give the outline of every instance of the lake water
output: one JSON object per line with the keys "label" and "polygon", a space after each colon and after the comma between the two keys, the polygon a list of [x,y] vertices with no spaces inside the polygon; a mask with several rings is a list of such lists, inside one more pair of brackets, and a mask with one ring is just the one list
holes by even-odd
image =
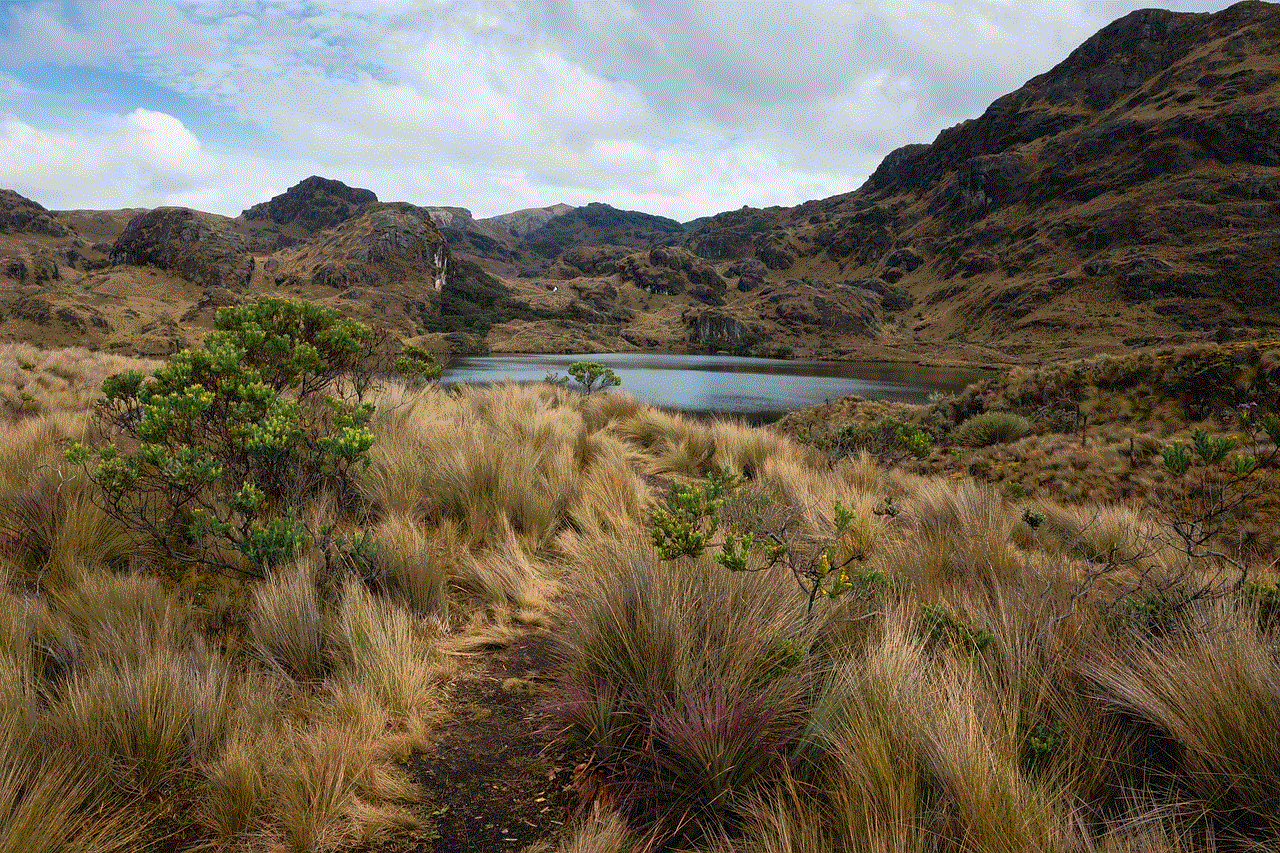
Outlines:
{"label": "lake water", "polygon": [[792,411],[848,395],[907,402],[924,402],[932,391],[955,392],[991,373],[973,370],[884,363],[788,360],[712,355],[637,353],[610,354],[453,356],[445,367],[441,382],[479,384],[506,381],[527,382],[543,380],[549,374],[567,375],[568,365],[580,360],[597,361],[613,369],[621,381],[621,389],[641,400],[687,412],[737,415],[759,424]]}

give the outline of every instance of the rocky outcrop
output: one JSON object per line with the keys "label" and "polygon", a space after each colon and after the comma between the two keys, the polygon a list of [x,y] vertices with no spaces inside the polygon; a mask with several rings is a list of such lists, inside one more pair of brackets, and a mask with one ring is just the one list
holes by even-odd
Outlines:
{"label": "rocky outcrop", "polygon": [[75,233],[42,206],[11,190],[0,188],[0,233],[23,233],[38,234],[58,238],[72,237]]}
{"label": "rocky outcrop", "polygon": [[55,254],[47,249],[40,249],[27,256],[14,256],[0,260],[0,273],[15,281],[21,282],[29,277],[37,284],[61,279],[61,273]]}
{"label": "rocky outcrop", "polygon": [[718,214],[692,232],[685,241],[685,245],[695,254],[706,260],[717,261],[754,257],[762,236],[776,233],[788,212],[785,208],[776,207],[761,209],[745,206],[738,210]]}
{"label": "rocky outcrop", "polygon": [[683,319],[689,329],[691,344],[697,347],[713,349],[742,350],[755,340],[759,335],[739,318],[731,313],[719,308],[710,308],[702,310],[692,309],[685,312]]}
{"label": "rocky outcrop", "polygon": [[609,276],[618,272],[620,261],[629,254],[625,248],[613,246],[598,246],[596,247],[574,247],[563,253],[558,263],[550,269],[549,276],[568,280],[580,276]]}
{"label": "rocky outcrop", "polygon": [[312,176],[270,200],[247,209],[241,215],[246,221],[265,220],[281,225],[294,225],[309,231],[317,231],[337,225],[359,215],[367,206],[377,202],[377,195],[370,190],[350,187],[339,181]]}
{"label": "rocky outcrop", "polygon": [[481,223],[501,230],[515,237],[522,237],[538,229],[555,217],[569,213],[574,209],[571,205],[561,203],[545,207],[524,209],[480,220]]}
{"label": "rocky outcrop", "polygon": [[358,216],[330,229],[307,243],[281,254],[275,278],[280,284],[292,278],[339,290],[355,288],[376,288],[392,283],[407,282],[427,293],[441,291],[449,274],[450,256],[445,240],[426,209],[405,203],[386,203],[371,206]]}
{"label": "rocky outcrop", "polygon": [[254,267],[254,261],[242,237],[232,232],[215,229],[204,217],[189,209],[173,207],[162,207],[136,216],[130,221],[110,252],[111,263],[154,267],[174,273],[190,281],[210,287],[243,290],[247,287]]}
{"label": "rocky outcrop", "polygon": [[764,283],[768,270],[765,264],[756,258],[748,258],[736,261],[727,268],[726,275],[737,278],[737,289],[742,292],[749,292],[759,287]]}
{"label": "rocky outcrop", "polygon": [[603,203],[592,203],[553,217],[536,229],[524,235],[522,245],[534,254],[544,259],[553,260],[569,249],[578,246],[619,246],[636,250],[681,239],[685,232],[684,225],[668,218],[632,211],[619,210]]}
{"label": "rocky outcrop", "polygon": [[844,336],[871,337],[877,332],[880,301],[880,296],[873,290],[852,284],[818,279],[801,279],[767,285],[758,292],[761,303],[769,309],[779,326],[794,334],[804,334],[807,329]]}
{"label": "rocky outcrop", "polygon": [[631,255],[618,262],[618,271],[624,281],[629,281],[649,293],[673,296],[686,293],[706,305],[723,305],[726,291],[726,282],[714,268],[687,250],[670,247],[655,247],[645,254]]}

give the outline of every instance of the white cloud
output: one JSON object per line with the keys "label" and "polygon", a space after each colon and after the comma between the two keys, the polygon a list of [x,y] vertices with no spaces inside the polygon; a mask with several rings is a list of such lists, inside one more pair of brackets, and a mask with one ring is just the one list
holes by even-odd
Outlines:
{"label": "white cloud", "polygon": [[[3,6],[8,36],[0,38],[0,92],[9,111],[0,141],[0,185],[28,187],[42,203],[75,192],[86,206],[111,207],[187,198],[232,214],[314,173],[373,188],[382,198],[470,206],[480,216],[552,202],[601,200],[685,219],[747,204],[786,204],[854,189],[894,146],[931,141],[942,128],[981,113],[990,101],[1052,66],[1097,29],[1140,3],[1006,0],[822,0],[716,3],[662,0],[544,0],[540,2],[293,0],[263,4],[246,0],[103,0],[89,4],[21,3]],[[257,126],[277,144],[237,150],[220,137],[217,152],[202,144],[178,116],[147,109],[62,125],[30,106],[40,93],[22,93],[23,67],[44,62],[76,63],[123,71]],[[1188,9],[1222,9],[1223,1],[1178,3]],[[9,155],[32,150],[32,169]]]}
{"label": "white cloud", "polygon": [[91,205],[97,207],[152,206],[186,203],[185,198],[215,199],[206,184],[218,174],[217,161],[203,150],[199,141],[175,117],[140,108],[125,116],[108,116],[96,127],[62,133],[39,129],[10,114],[0,115],[0,186],[13,187],[48,207],[86,207],[96,194],[115,203]]}

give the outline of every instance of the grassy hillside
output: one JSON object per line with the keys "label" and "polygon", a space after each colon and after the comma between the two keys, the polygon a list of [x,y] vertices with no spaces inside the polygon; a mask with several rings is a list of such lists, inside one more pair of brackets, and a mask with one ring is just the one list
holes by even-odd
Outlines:
{"label": "grassy hillside", "polygon": [[[807,446],[776,431],[665,414],[617,392],[583,395],[555,385],[412,391],[390,384],[377,393],[370,464],[357,473],[358,501],[319,494],[297,510],[313,529],[370,530],[376,546],[347,562],[314,548],[253,582],[167,561],[102,511],[92,485],[63,456],[69,440],[99,440],[84,391],[128,364],[87,353],[12,346],[0,351],[0,386],[7,422],[0,449],[0,850],[462,850],[943,851],[1264,849],[1280,839],[1280,678],[1274,617],[1280,592],[1259,549],[1192,548],[1163,522],[1188,510],[1139,495],[1124,504],[1058,500],[1050,482],[1020,494],[964,476],[923,476],[864,442],[852,455],[819,448],[819,423],[809,422]],[[507,783],[521,772],[548,793],[514,806],[490,776],[473,776],[473,795],[445,801],[428,767],[463,769],[496,749],[492,740],[461,759],[438,762],[506,709],[537,701],[555,767],[527,758],[492,769]],[[928,410],[919,424],[1032,405],[1052,370],[1016,374]],[[553,680],[509,677],[483,702],[474,688],[487,661],[533,636],[549,638]],[[1153,442],[1193,425],[1175,396],[1144,401],[1136,386],[1115,394],[1163,425]],[[1255,479],[1225,484],[1198,461],[1178,484],[1188,499],[1223,500]],[[1029,418],[1035,434],[991,444],[1037,460],[1017,442],[1079,442],[1079,433]],[[925,461],[945,470],[952,455],[935,445]],[[1275,445],[1261,435],[1248,449],[1265,461]],[[1091,413],[1086,430],[1124,420]],[[1260,351],[1257,376],[1270,376],[1270,350]],[[509,842],[521,820],[543,828]]]}

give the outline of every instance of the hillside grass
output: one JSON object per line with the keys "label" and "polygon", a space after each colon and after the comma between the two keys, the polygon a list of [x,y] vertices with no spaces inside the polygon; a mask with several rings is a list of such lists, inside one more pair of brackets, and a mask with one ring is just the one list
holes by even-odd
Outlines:
{"label": "hillside grass", "polygon": [[[856,454],[837,459],[775,431],[664,413],[620,393],[579,394],[551,385],[412,390],[389,385],[378,400],[370,465],[361,472],[362,518],[378,545],[359,572],[312,552],[254,582],[167,565],[98,509],[87,481],[63,459],[64,446],[94,428],[82,384],[123,365],[91,356],[13,350],[12,388],[45,387],[34,376],[63,369],[68,389],[6,414],[0,466],[0,850],[339,850],[367,843],[394,850],[424,818],[402,760],[430,749],[459,660],[525,630],[550,631],[558,643],[558,680],[545,705],[560,743],[578,757],[579,824],[541,850],[580,851],[1130,851],[1266,849],[1280,843],[1280,697],[1275,578],[1256,548],[1230,560],[1188,557],[1149,505],[1059,500],[1047,485],[1017,497],[1006,487]],[[670,502],[673,483],[695,488],[726,471],[732,476],[706,553],[663,561],[652,543],[652,511]],[[742,572],[716,562],[720,540],[749,528],[789,549],[771,558],[756,547]],[[849,575],[847,592],[812,596],[810,571],[829,564]],[[355,525],[323,494],[299,512],[313,524]],[[1168,417],[1159,434],[1178,434],[1188,426],[1154,398],[1145,406]],[[964,402],[951,411],[953,425],[976,413]],[[1056,440],[1044,425],[1021,442]],[[1003,401],[1035,376],[1010,379]],[[1255,585],[1239,583],[1242,558]]]}

